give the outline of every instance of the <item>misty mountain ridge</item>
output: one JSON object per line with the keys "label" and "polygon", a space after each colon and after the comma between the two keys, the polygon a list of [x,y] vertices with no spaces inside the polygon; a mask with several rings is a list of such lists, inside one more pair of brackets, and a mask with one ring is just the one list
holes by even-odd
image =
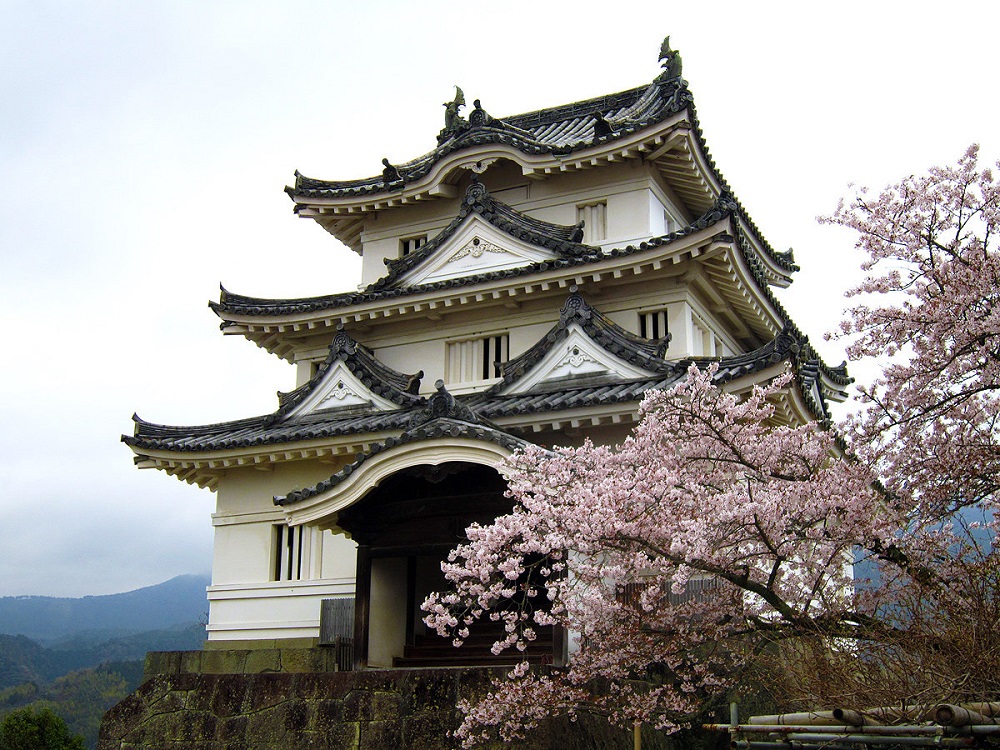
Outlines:
{"label": "misty mountain ridge", "polygon": [[0,634],[22,635],[61,650],[147,631],[167,629],[173,626],[204,621],[208,610],[206,588],[210,583],[210,577],[202,575],[181,575],[159,584],[122,593],[76,598],[65,598],[41,596],[14,596],[0,597]]}

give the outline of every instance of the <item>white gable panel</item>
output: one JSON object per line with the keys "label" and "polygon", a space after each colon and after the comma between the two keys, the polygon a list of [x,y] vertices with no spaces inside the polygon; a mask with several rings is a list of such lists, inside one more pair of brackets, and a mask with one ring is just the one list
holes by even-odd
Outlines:
{"label": "white gable panel", "polygon": [[358,378],[354,375],[343,361],[337,361],[325,372],[322,380],[314,390],[291,412],[290,416],[299,416],[320,410],[359,406],[373,406],[382,411],[400,408],[397,404],[373,392]]}
{"label": "white gable panel", "polygon": [[587,336],[579,325],[575,323],[567,327],[567,337],[552,348],[530,372],[508,388],[502,391],[503,395],[523,393],[540,384],[573,376],[600,375],[606,374],[617,379],[631,379],[654,376],[654,372],[634,365],[608,352]]}
{"label": "white gable panel", "polygon": [[475,214],[460,228],[417,266],[401,278],[403,285],[417,285],[487,273],[529,265],[533,263],[554,259],[556,255],[552,252],[526,243],[501,232]]}

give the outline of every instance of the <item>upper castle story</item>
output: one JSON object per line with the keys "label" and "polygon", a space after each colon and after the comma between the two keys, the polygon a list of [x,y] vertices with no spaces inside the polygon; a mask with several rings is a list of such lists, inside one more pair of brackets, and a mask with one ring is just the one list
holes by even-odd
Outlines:
{"label": "upper castle story", "polygon": [[726,184],[707,151],[687,82],[681,76],[680,58],[665,41],[661,54],[662,72],[649,84],[606,96],[507,117],[492,117],[476,99],[470,110],[460,89],[448,104],[436,149],[401,165],[383,160],[383,173],[363,179],[332,181],[296,175],[295,184],[286,188],[299,217],[311,219],[364,258],[359,291],[300,299],[265,299],[224,292],[214,307],[226,333],[242,335],[297,366],[300,386],[314,377],[337,327],[343,327],[387,366],[403,371],[424,370],[424,392],[439,378],[456,394],[483,388],[500,379],[500,364],[524,353],[557,321],[561,302],[571,286],[623,330],[645,339],[663,339],[665,359],[732,356],[760,348],[791,323],[770,289],[789,285],[796,267],[790,252],[777,252],[767,243]]}

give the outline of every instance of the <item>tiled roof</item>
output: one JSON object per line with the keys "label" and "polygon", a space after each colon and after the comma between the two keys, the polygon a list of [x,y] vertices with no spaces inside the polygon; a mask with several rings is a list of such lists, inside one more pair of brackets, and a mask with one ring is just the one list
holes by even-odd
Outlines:
{"label": "tiled roof", "polygon": [[[506,144],[528,154],[565,154],[599,143],[616,140],[642,129],[684,109],[692,100],[685,80],[675,78],[658,80],[650,84],[625,91],[570,104],[503,118],[492,118],[479,108],[470,113],[470,120],[451,130],[433,151],[404,164],[394,165],[401,180],[387,180],[382,174],[358,180],[330,181],[311,178],[295,172],[295,185],[285,189],[294,198],[330,198],[392,192],[425,176],[439,160],[456,151],[472,146],[487,144]],[[596,113],[611,126],[611,133],[599,136],[595,134]]]}
{"label": "tiled roof", "polygon": [[475,214],[506,234],[539,247],[551,250],[562,257],[592,257],[600,254],[600,248],[582,244],[583,223],[573,226],[560,225],[533,218],[492,197],[484,185],[474,180],[467,189],[458,214],[446,228],[416,251],[398,259],[385,259],[389,274],[370,285],[366,291],[375,291],[396,287],[401,276],[421,263],[454,234],[470,215]]}
{"label": "tiled roof", "polygon": [[355,461],[345,466],[329,478],[312,487],[292,492],[285,496],[274,497],[275,505],[289,505],[307,499],[330,489],[348,477],[370,458],[397,446],[420,441],[441,438],[461,438],[495,443],[513,451],[528,445],[525,441],[510,434],[482,419],[466,404],[456,400],[446,389],[440,379],[436,384],[437,391],[427,401],[426,406],[409,414],[409,427],[399,437],[390,437],[381,442],[373,444],[366,452],[358,455]]}
{"label": "tiled roof", "polygon": [[575,287],[570,287],[571,294],[561,309],[559,322],[533,346],[517,358],[501,364],[502,382],[493,387],[490,394],[509,388],[528,372],[557,344],[566,338],[569,325],[578,324],[586,334],[608,352],[635,365],[654,372],[674,372],[675,365],[664,360],[664,355],[670,340],[669,336],[659,339],[646,339],[632,334],[592,307],[578,294]]}
{"label": "tiled roof", "polygon": [[269,417],[272,423],[282,420],[321,383],[327,370],[336,362],[343,361],[350,371],[374,393],[402,406],[407,406],[424,403],[424,399],[418,395],[422,371],[411,375],[398,372],[388,367],[375,358],[367,348],[357,343],[340,327],[330,346],[328,355],[309,382],[291,392],[279,394],[279,410]]}
{"label": "tiled roof", "polygon": [[[819,402],[808,395],[815,383],[825,380],[844,387],[851,382],[844,368],[830,368],[823,364],[807,341],[794,329],[787,329],[772,341],[749,353],[720,359],[712,358],[664,362],[660,372],[650,377],[621,380],[591,376],[542,383],[523,394],[500,395],[501,386],[482,393],[452,398],[449,408],[444,410],[434,396],[391,411],[370,409],[324,410],[278,420],[275,414],[204,426],[175,427],[152,424],[134,416],[135,434],[121,439],[137,451],[203,452],[277,445],[340,436],[412,431],[438,418],[457,419],[493,430],[498,429],[487,421],[522,415],[555,414],[561,411],[619,403],[638,402],[647,391],[668,388],[681,379],[692,361],[705,367],[714,362],[720,363],[716,379],[725,382],[748,375],[782,361],[789,361],[794,365],[807,400],[816,418],[825,420],[828,414],[821,390]],[[515,364],[508,377],[513,378],[521,371]],[[643,358],[649,353],[637,348],[636,352]]]}
{"label": "tiled roof", "polygon": [[[634,245],[603,250],[565,240],[556,235],[549,240],[551,246],[561,249],[561,257],[551,260],[531,263],[523,266],[467,276],[451,278],[413,286],[392,285],[403,271],[410,268],[409,256],[395,263],[407,263],[398,269],[390,265],[390,275],[377,281],[360,291],[304,298],[266,299],[235,294],[223,288],[218,303],[210,302],[209,306],[222,318],[230,314],[248,316],[278,316],[342,308],[361,303],[407,296],[423,292],[454,288],[504,278],[512,278],[633,255],[665,245],[714,225],[735,213],[739,208],[729,195],[723,195],[710,210],[684,228]],[[515,223],[506,217],[520,215],[519,221],[532,221],[535,231],[540,232],[544,225],[556,228],[560,226],[531,219],[490,197],[491,212],[498,227],[511,232]],[[748,262],[763,289],[769,285],[761,262],[747,244],[740,247],[748,257],[754,257]],[[454,220],[444,232],[454,231]],[[417,256],[424,257],[422,247]],[[525,228],[526,239],[531,236]],[[504,217],[501,223],[495,217]],[[440,235],[431,241],[437,242]]]}

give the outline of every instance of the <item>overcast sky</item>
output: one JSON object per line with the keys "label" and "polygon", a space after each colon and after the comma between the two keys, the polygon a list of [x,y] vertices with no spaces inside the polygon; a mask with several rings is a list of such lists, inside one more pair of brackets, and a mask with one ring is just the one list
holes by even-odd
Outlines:
{"label": "overcast sky", "polygon": [[455,83],[497,117],[622,90],[653,80],[663,35],[680,51],[710,152],[734,191],[775,248],[794,247],[802,272],[781,299],[832,365],[843,355],[821,335],[835,326],[858,262],[850,235],[815,223],[854,182],[877,187],[934,164],[954,162],[971,142],[981,142],[988,163],[1000,155],[995,39],[1000,13],[994,3],[530,2],[480,3],[406,2],[57,2],[0,0],[0,314],[5,344],[0,371],[0,594],[86,595],[122,591],[210,568],[213,495],[158,472],[136,470],[119,435],[132,432],[131,413],[166,424],[199,424],[266,413],[276,409],[275,391],[294,387],[294,370],[241,338],[224,338],[206,302],[218,298],[219,282],[234,292],[262,296],[303,296],[344,290],[359,283],[358,258],[310,221],[296,219],[282,190],[297,169],[310,176],[339,180],[381,173],[381,157],[400,163],[432,149]]}

